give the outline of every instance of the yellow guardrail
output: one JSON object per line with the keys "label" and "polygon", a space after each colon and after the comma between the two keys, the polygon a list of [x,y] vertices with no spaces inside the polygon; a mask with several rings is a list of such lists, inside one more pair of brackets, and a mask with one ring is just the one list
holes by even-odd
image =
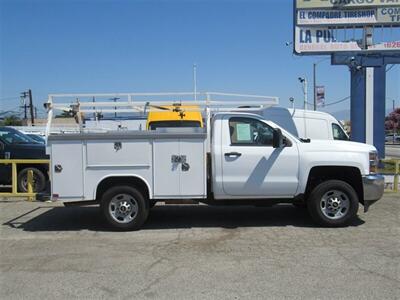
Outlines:
{"label": "yellow guardrail", "polygon": [[11,192],[0,192],[0,197],[27,197],[29,201],[35,200],[36,195],[33,191],[33,171],[28,169],[27,176],[27,192],[18,192],[17,177],[18,177],[17,170],[17,165],[20,164],[49,164],[51,160],[43,159],[0,159],[0,164],[6,164],[4,165],[11,164],[12,166],[12,183]]}
{"label": "yellow guardrail", "polygon": [[394,166],[393,173],[391,170],[387,170],[387,168],[384,169],[384,173],[383,171],[382,174],[392,175],[394,176],[393,185],[393,191],[398,192],[399,181],[400,173],[400,160],[398,159],[383,159],[382,161],[385,165],[388,164],[392,165]]}

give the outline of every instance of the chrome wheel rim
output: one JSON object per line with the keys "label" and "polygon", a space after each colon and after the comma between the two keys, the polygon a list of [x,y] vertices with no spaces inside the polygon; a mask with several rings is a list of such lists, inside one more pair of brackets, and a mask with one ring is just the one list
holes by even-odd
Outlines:
{"label": "chrome wheel rim", "polygon": [[117,222],[123,224],[129,223],[135,219],[137,215],[138,209],[138,203],[136,199],[132,195],[126,194],[116,194],[111,200],[108,207],[110,216]]}
{"label": "chrome wheel rim", "polygon": [[[32,184],[33,192],[37,192],[39,187],[38,184],[38,178],[36,174],[34,172],[33,174],[33,179]],[[27,192],[28,190],[28,176],[27,174],[22,178],[21,183],[21,185],[24,192]]]}
{"label": "chrome wheel rim", "polygon": [[344,217],[348,213],[350,206],[350,201],[348,196],[344,192],[337,190],[330,190],[323,195],[320,202],[320,207],[322,212],[324,216],[332,220],[336,220]]}

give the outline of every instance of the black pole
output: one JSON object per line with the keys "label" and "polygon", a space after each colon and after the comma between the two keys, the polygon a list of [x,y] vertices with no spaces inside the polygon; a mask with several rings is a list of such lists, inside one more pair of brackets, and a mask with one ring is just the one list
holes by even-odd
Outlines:
{"label": "black pole", "polygon": [[27,121],[27,111],[28,105],[27,107],[26,103],[24,103],[24,120]]}
{"label": "black pole", "polygon": [[31,126],[34,126],[34,109],[33,105],[32,94],[31,89],[28,90],[29,102],[30,111],[31,121]]}

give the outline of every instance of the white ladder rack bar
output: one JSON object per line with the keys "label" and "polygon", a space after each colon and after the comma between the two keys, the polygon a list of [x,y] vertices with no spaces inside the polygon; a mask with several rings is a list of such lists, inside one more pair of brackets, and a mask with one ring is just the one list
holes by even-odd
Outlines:
{"label": "white ladder rack bar", "polygon": [[[166,93],[87,93],[65,94],[49,94],[48,101],[45,105],[48,111],[48,120],[46,128],[46,137],[50,133],[53,114],[53,110],[70,111],[77,113],[78,119],[82,117],[79,113],[123,113],[157,111],[164,111],[154,106],[170,106],[176,104],[181,104],[187,106],[197,106],[200,108],[184,108],[185,111],[198,111],[206,113],[204,116],[207,120],[207,124],[209,127],[209,120],[211,116],[211,112],[236,111],[248,111],[257,108],[264,108],[280,104],[278,97],[247,94],[242,94],[215,92],[200,92],[195,94],[199,96],[203,96],[206,100],[179,99],[179,97],[195,96],[193,92],[168,92]],[[113,102],[109,101],[92,101],[96,98],[125,97],[128,101]],[[243,100],[211,100],[212,96],[216,97],[239,98]],[[142,97],[166,97],[163,99],[136,100]],[[61,103],[53,101],[60,98],[74,98],[69,102],[65,102],[66,99]],[[84,101],[79,98],[86,98]]]}

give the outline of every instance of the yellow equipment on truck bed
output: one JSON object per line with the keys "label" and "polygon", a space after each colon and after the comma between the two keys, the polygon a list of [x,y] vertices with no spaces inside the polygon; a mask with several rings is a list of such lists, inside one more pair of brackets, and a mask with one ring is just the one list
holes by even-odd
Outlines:
{"label": "yellow equipment on truck bed", "polygon": [[196,105],[190,105],[172,104],[174,105],[162,106],[151,106],[157,110],[151,110],[148,114],[146,126],[147,130],[156,130],[157,128],[174,127],[196,127],[203,128],[203,119],[200,111],[200,107]]}

